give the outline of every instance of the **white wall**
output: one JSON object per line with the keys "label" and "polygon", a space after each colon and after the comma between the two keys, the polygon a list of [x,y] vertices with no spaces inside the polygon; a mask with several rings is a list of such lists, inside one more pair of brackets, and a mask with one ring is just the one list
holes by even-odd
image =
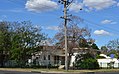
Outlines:
{"label": "white wall", "polygon": [[105,68],[109,67],[108,63],[113,62],[114,62],[114,68],[118,68],[119,66],[119,60],[118,60],[115,58],[112,59],[110,58],[106,59],[97,59],[98,62],[100,67]]}

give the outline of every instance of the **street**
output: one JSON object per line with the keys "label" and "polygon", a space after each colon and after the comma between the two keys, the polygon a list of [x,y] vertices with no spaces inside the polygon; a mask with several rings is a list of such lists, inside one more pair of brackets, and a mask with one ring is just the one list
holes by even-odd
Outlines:
{"label": "street", "polygon": [[24,72],[12,71],[0,71],[0,74],[119,74],[119,72],[106,72],[108,73],[104,72],[99,72],[95,73],[91,72],[87,73],[41,73],[29,72]]}
{"label": "street", "polygon": [[23,72],[13,71],[0,71],[0,74],[41,74],[39,73],[27,72]]}

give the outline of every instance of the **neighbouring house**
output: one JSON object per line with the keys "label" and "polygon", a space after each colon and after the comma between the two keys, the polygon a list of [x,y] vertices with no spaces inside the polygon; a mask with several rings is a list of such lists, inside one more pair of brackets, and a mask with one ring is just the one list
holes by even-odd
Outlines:
{"label": "neighbouring house", "polygon": [[100,54],[100,56],[105,57],[101,59],[97,59],[98,62],[100,67],[103,68],[111,68],[109,67],[115,68],[119,68],[119,60],[116,58],[112,58],[104,54]]}
{"label": "neighbouring house", "polygon": [[[29,63],[34,61],[32,60],[35,60],[35,64],[38,65],[48,66],[50,64],[54,66],[60,65],[59,66],[66,64],[65,63],[65,49],[60,48],[56,48],[53,46],[41,46],[43,47],[41,51],[34,53],[32,57],[29,61]],[[75,57],[77,53],[84,53],[88,51],[88,48],[79,48],[81,49],[78,48],[74,48],[73,51],[74,55],[72,55],[70,63],[70,66],[73,66],[73,62],[75,61]]]}
{"label": "neighbouring house", "polygon": [[43,46],[42,50],[38,52],[34,53],[31,59],[31,61],[30,60],[29,58],[29,63],[32,62],[33,62],[34,59],[36,64],[37,65],[41,65],[46,66],[50,64],[54,66],[59,65],[64,65],[65,57],[65,51],[63,49],[57,48],[57,49],[53,46]]}
{"label": "neighbouring house", "polygon": [[[33,60],[35,60],[35,64],[38,65],[48,66],[50,64],[53,66],[60,66],[65,64],[65,50],[61,48],[56,48],[53,46],[41,46],[43,47],[41,51],[34,53],[32,57],[29,61],[29,62],[33,62]],[[105,54],[101,54],[99,55],[105,57],[101,59],[97,59],[98,62],[100,67],[105,68],[111,67],[118,68],[119,68],[119,60],[116,58],[112,58],[108,56],[105,55]],[[73,66],[73,62],[75,61],[75,56],[80,53],[84,53],[88,51],[90,49],[86,48],[79,48],[81,49],[77,48],[74,48],[73,51],[74,55],[72,55],[70,63],[70,66]],[[97,50],[92,51],[95,52],[97,52]]]}

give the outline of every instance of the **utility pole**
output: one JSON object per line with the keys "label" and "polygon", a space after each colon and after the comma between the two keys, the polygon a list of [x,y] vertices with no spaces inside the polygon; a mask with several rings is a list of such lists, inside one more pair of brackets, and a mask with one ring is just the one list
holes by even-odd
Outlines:
{"label": "utility pole", "polygon": [[69,5],[74,1],[72,0],[70,3],[69,0],[59,0],[59,3],[64,4],[64,9],[63,13],[64,11],[64,16],[60,18],[63,18],[64,20],[64,26],[65,34],[64,32],[65,36],[64,34],[65,38],[65,70],[68,71],[68,52],[67,47],[68,49],[67,44],[67,21],[69,20],[67,14],[67,12]]}
{"label": "utility pole", "polygon": [[66,7],[67,3],[67,0],[64,0],[64,23],[65,35],[65,70],[68,70],[68,52],[67,47],[68,49],[67,44],[67,5]]}

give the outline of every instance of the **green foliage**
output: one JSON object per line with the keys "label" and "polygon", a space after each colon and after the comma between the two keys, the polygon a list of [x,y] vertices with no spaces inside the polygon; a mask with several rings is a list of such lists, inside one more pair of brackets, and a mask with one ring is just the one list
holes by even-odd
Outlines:
{"label": "green foliage", "polygon": [[87,53],[85,54],[78,54],[76,57],[75,61],[74,66],[80,69],[98,69],[99,67],[99,65],[97,61],[91,54]]}
{"label": "green foliage", "polygon": [[107,55],[110,56],[110,54],[114,54],[114,58],[118,58],[118,54],[116,50],[110,50]]}
{"label": "green foliage", "polygon": [[106,54],[107,56],[108,52],[108,48],[106,46],[102,46],[101,48],[101,52],[102,54]]}
{"label": "green foliage", "polygon": [[[37,27],[32,26],[32,23],[28,21],[25,21],[20,23],[16,22],[15,21],[15,26],[16,28],[14,33],[13,31],[12,38],[12,48],[10,52],[11,52],[11,59],[13,59],[17,61],[18,63],[22,65],[25,64],[25,63],[29,57],[32,57],[30,56],[31,54],[32,53],[37,52],[39,48],[37,47],[39,47],[42,40],[45,40],[45,36],[40,32],[42,30],[39,28],[35,28]],[[17,27],[18,26],[20,27]]]}
{"label": "green foliage", "polygon": [[112,40],[107,43],[106,46],[102,46],[101,48],[101,52],[104,54],[108,55],[109,57],[110,54],[114,54],[116,59],[117,57],[118,59],[119,53],[119,39],[114,39],[116,40]]}
{"label": "green foliage", "polygon": [[51,69],[49,68],[53,69],[57,68],[57,70],[59,66],[49,66],[37,65],[33,65],[31,66],[26,66],[29,68],[43,68],[41,69],[46,68],[48,68]]}
{"label": "green foliage", "polygon": [[99,50],[98,46],[97,46],[94,42],[91,47],[94,49],[95,49]]}
{"label": "green foliage", "polygon": [[10,37],[9,28],[8,26],[10,25],[5,24],[8,22],[0,22],[0,66],[3,67],[3,63],[7,61],[8,59],[8,54],[11,47]]}
{"label": "green foliage", "polygon": [[[30,21],[25,21],[21,22],[0,22],[0,54],[2,58],[3,56],[6,57],[6,56],[10,59],[14,60],[20,65],[25,65],[26,62],[29,57],[31,58],[31,54],[35,52],[40,51],[41,42],[46,39],[45,35],[42,33],[41,32],[41,28],[35,27],[33,25]],[[5,62],[5,59],[3,58],[4,59],[0,59],[0,61]],[[4,55],[3,53],[4,51]]]}
{"label": "green foliage", "polygon": [[89,58],[87,59],[85,59],[80,66],[82,69],[95,69],[99,68],[98,65],[97,61],[95,59]]}
{"label": "green foliage", "polygon": [[83,48],[84,47],[89,47],[88,43],[85,38],[80,38],[79,41],[78,45],[79,43],[79,47]]}
{"label": "green foliage", "polygon": [[105,57],[97,55],[96,58],[97,59],[105,59]]}

